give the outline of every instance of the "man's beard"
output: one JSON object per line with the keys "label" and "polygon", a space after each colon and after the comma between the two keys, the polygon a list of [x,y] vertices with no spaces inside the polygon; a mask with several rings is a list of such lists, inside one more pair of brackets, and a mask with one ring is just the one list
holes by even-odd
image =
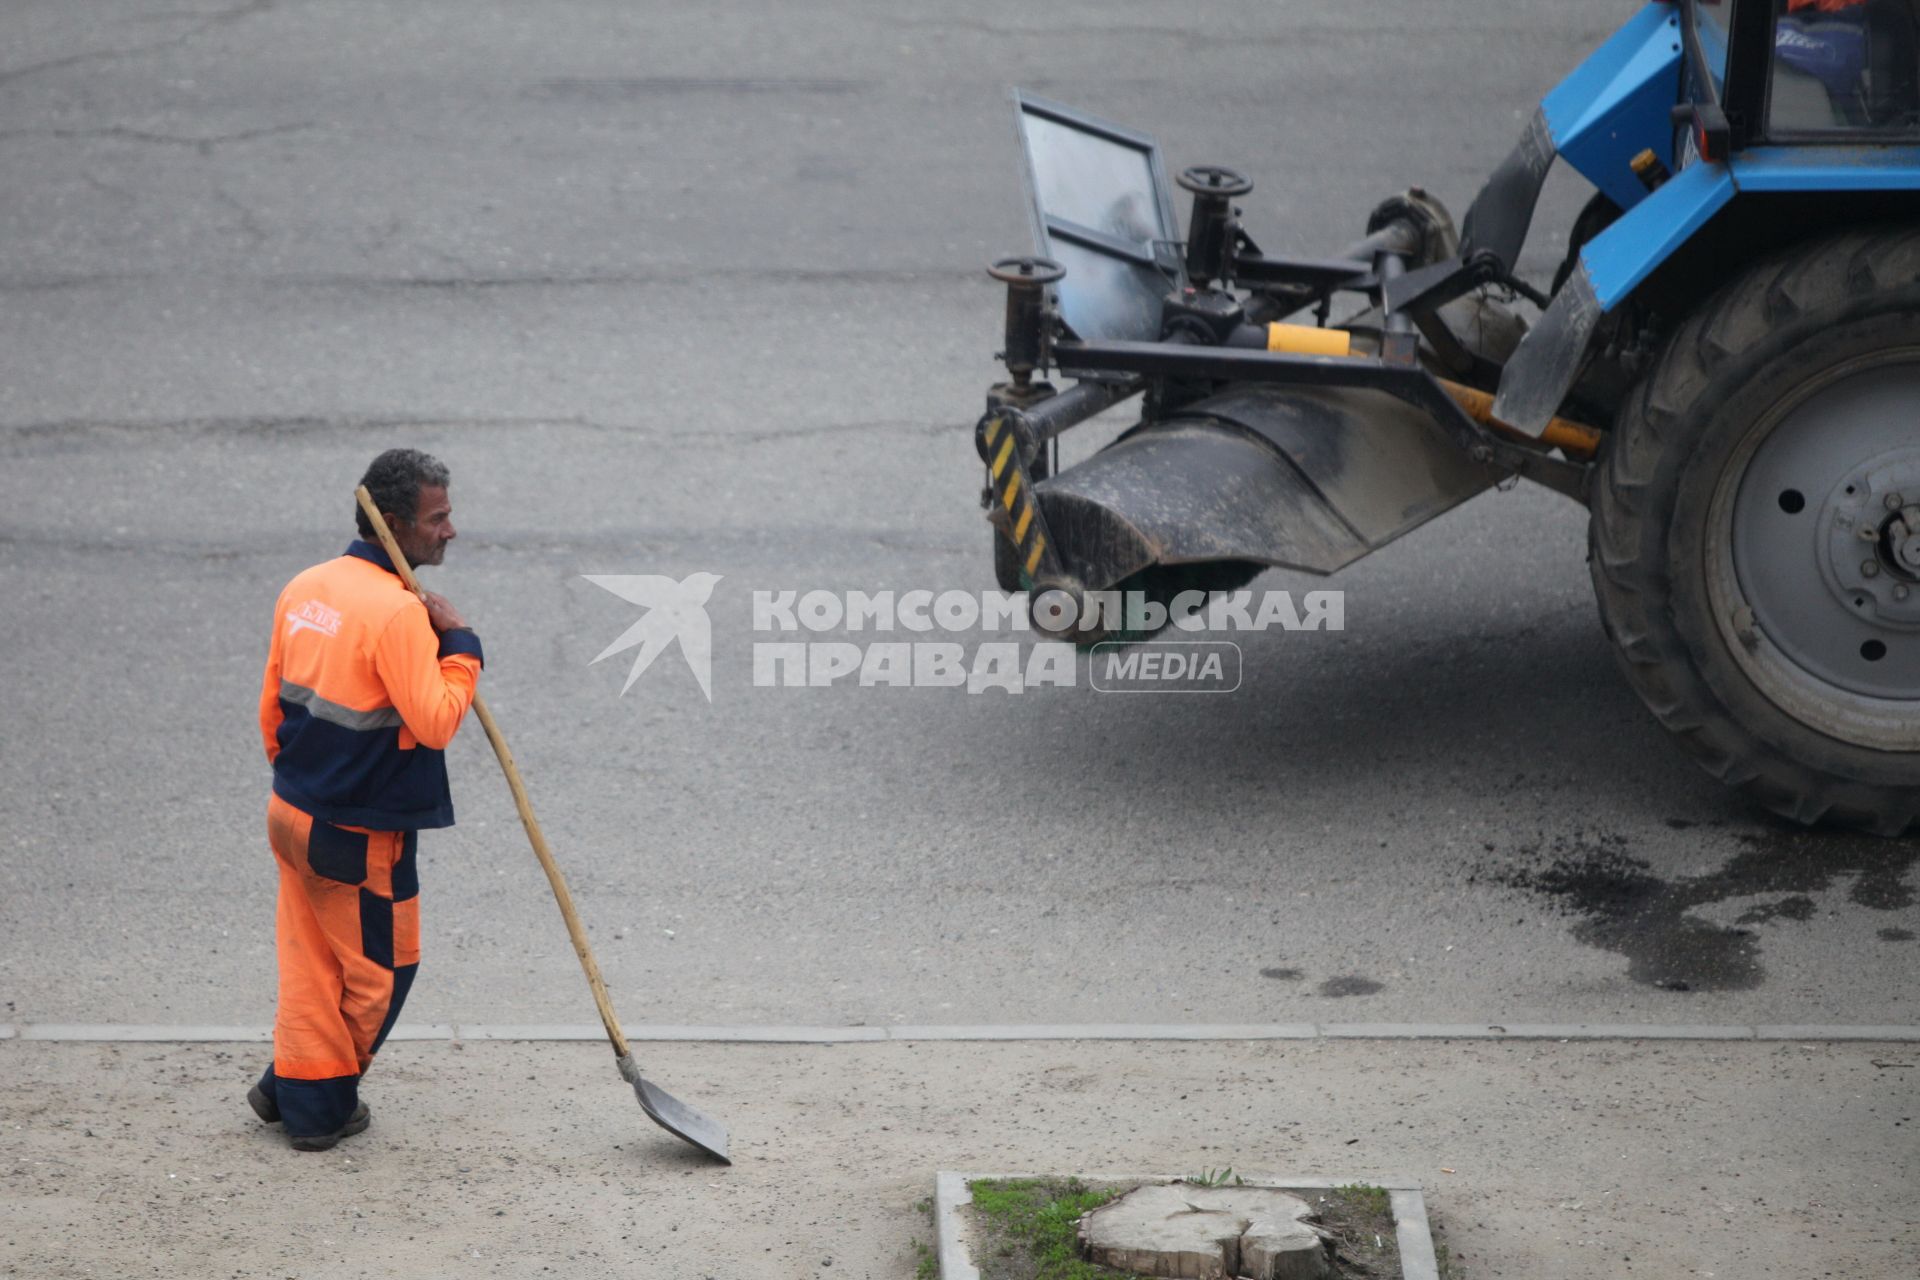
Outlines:
{"label": "man's beard", "polygon": [[403,545],[402,549],[412,567],[436,566],[442,563],[445,546],[444,542],[435,542],[425,547],[412,547]]}

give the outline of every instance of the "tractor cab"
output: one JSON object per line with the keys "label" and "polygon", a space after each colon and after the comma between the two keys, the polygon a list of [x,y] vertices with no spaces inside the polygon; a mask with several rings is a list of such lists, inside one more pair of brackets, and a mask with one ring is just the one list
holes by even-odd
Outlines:
{"label": "tractor cab", "polygon": [[[1920,133],[1920,17],[1912,0],[1775,0],[1772,40],[1760,97],[1757,137],[1785,141],[1862,134],[1872,140]],[[1723,4],[1703,4],[1699,10],[1699,28],[1710,69],[1725,83],[1730,33]],[[1735,111],[1753,109],[1742,103]]]}

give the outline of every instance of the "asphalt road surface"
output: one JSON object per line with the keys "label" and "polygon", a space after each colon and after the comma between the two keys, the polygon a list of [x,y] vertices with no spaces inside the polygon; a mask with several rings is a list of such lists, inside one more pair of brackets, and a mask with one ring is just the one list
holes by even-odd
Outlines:
{"label": "asphalt road surface", "polygon": [[[1008,91],[1017,84],[1157,134],[1174,166],[1225,162],[1256,178],[1246,217],[1267,250],[1323,254],[1356,237],[1376,200],[1419,182],[1461,210],[1549,85],[1634,8],[1569,0],[1161,4],[722,3],[21,3],[0,18],[0,1021],[266,1022],[272,1007],[272,892],[255,703],[274,595],[289,575],[345,546],[358,472],[379,449],[409,443],[450,462],[459,539],[430,581],[473,618],[487,646],[486,692],[507,731],[628,1020],[670,1023],[1469,1021],[1912,1023],[1920,1013],[1914,844],[1795,832],[1755,813],[1680,756],[1616,675],[1586,584],[1584,512],[1537,488],[1487,494],[1327,583],[1275,572],[1260,587],[1344,589],[1346,630],[1246,636],[1243,686],[1226,697],[1117,697],[1074,689],[757,688],[751,592],[982,588],[991,584],[970,428],[997,367],[1001,296],[983,264],[1029,246]],[[426,959],[406,1020],[582,1023],[593,1017],[574,959],[484,740],[470,725],[449,753],[461,825],[422,840]],[[630,655],[591,662],[640,612],[581,576],[714,573],[712,701],[670,649],[623,695]],[[1560,175],[1523,267],[1550,273],[1583,187]]]}

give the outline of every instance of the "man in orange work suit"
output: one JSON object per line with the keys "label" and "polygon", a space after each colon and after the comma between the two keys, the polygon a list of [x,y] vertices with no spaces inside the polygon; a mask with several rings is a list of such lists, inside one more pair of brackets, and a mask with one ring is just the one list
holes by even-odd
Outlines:
{"label": "man in orange work suit", "polygon": [[[426,592],[424,601],[405,588],[364,513],[355,508],[359,534],[343,555],[298,574],[279,595],[260,699],[260,724],[274,779],[266,825],[280,875],[276,925],[279,981],[273,1061],[247,1098],[263,1122],[281,1122],[294,1150],[319,1151],[365,1129],[371,1116],[358,1096],[358,1082],[396,1020],[416,972],[420,948],[416,843],[418,830],[451,826],[454,820],[443,755],[472,700],[484,659],[478,637],[445,598]],[[453,537],[446,466],[424,452],[395,448],[377,456],[362,479],[412,566],[439,565]]]}

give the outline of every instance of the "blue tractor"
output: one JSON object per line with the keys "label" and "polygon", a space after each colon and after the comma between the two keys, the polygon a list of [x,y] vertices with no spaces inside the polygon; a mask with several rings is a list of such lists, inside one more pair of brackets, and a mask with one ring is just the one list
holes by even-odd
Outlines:
{"label": "blue tractor", "polygon": [[[977,430],[1001,586],[1032,591],[1035,624],[1089,642],[1130,630],[1102,598],[1172,602],[1242,585],[1269,565],[1330,574],[1494,484],[1525,478],[1590,508],[1590,565],[1602,622],[1630,683],[1684,749],[1709,771],[1779,815],[1902,835],[1920,816],[1920,0],[1684,0],[1649,3],[1548,95],[1459,224],[1419,187],[1378,206],[1360,240],[1322,260],[1263,255],[1234,204],[1252,185],[1228,168],[1189,168],[1176,181],[1192,198],[1183,235],[1159,150],[1148,136],[1018,93],[1037,253],[993,265],[1007,289],[1005,381],[993,387]],[[1514,274],[1544,180],[1561,157],[1596,188],[1547,287]],[[1059,468],[1059,433],[1137,394],[1140,423],[1085,462]]]}

